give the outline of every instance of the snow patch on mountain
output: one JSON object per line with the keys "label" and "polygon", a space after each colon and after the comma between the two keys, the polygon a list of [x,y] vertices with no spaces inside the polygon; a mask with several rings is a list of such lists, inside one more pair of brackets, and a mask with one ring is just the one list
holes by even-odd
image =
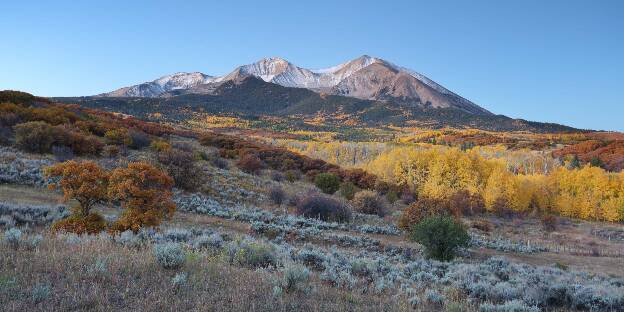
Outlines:
{"label": "snow patch on mountain", "polygon": [[179,72],[174,74],[163,76],[153,81],[119,89],[108,93],[101,94],[98,96],[121,97],[157,97],[169,91],[184,89],[189,89],[201,84],[205,84],[212,83],[216,78],[199,72],[188,73],[184,72]]}

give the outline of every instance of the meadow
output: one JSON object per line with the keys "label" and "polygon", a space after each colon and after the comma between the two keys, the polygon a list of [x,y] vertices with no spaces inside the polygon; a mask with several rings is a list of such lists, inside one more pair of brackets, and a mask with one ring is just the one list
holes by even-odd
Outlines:
{"label": "meadow", "polygon": [[[146,122],[132,117],[46,101],[26,95],[2,93],[0,111],[2,140],[0,148],[0,252],[0,301],[6,311],[54,311],[65,310],[132,311],[141,310],[242,311],[624,311],[624,174],[618,169],[617,134],[591,133],[543,134],[456,129],[389,128],[373,130],[365,137],[366,128],[341,132],[253,127],[251,122],[218,115],[201,124],[169,124]],[[431,243],[432,233],[448,239]],[[440,245],[457,242],[440,254]]]}

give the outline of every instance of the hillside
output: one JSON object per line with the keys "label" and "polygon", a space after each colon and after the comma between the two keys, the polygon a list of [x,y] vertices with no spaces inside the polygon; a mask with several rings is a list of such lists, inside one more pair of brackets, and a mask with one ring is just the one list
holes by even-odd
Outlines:
{"label": "hillside", "polygon": [[[0,144],[0,254],[0,300],[5,311],[92,310],[108,311],[199,310],[206,307],[226,311],[624,311],[623,262],[624,226],[624,173],[609,172],[594,166],[571,166],[567,160],[552,157],[547,143],[542,150],[508,149],[496,143],[530,139],[553,141],[554,145],[619,138],[621,134],[599,133],[550,134],[512,133],[488,133],[475,130],[430,130],[407,133],[391,142],[357,142],[313,138],[329,134],[292,131],[288,140],[274,139],[267,130],[257,137],[223,133],[232,129],[187,130],[73,105],[58,104],[20,92],[0,92],[0,118],[3,134]],[[302,93],[280,94],[283,103],[308,101],[307,90],[297,89]],[[215,95],[241,94],[229,83]],[[254,79],[245,82],[259,86],[276,86]],[[123,99],[113,103],[132,107],[136,103]],[[281,111],[288,108],[273,106],[266,108]],[[439,253],[443,244],[454,244]]]}

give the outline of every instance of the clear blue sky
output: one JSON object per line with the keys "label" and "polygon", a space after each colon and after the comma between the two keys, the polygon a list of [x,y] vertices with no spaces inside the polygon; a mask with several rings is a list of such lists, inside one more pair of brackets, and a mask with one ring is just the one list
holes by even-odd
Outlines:
{"label": "clear blue sky", "polygon": [[0,89],[17,89],[44,96],[90,95],[149,80],[177,71],[199,71],[213,75],[225,74],[238,65],[253,62],[266,56],[281,56],[300,66],[311,68],[327,67],[366,54],[383,58],[422,73],[457,93],[496,113],[533,120],[556,122],[584,128],[624,131],[624,102],[621,95],[624,84],[624,1],[474,1],[143,1],[3,1],[0,22]]}

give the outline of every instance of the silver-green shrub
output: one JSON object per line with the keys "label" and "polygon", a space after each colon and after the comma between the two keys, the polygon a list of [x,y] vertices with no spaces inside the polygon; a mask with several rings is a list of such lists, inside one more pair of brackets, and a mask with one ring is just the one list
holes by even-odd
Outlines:
{"label": "silver-green shrub", "polygon": [[154,245],[153,250],[153,254],[158,264],[162,267],[166,269],[175,269],[180,268],[184,264],[186,257],[185,252],[181,244],[177,243],[163,243]]}
{"label": "silver-green shrub", "polygon": [[12,228],[10,229],[5,231],[4,236],[4,240],[7,245],[14,249],[18,249],[21,243],[22,231],[16,228]]}

